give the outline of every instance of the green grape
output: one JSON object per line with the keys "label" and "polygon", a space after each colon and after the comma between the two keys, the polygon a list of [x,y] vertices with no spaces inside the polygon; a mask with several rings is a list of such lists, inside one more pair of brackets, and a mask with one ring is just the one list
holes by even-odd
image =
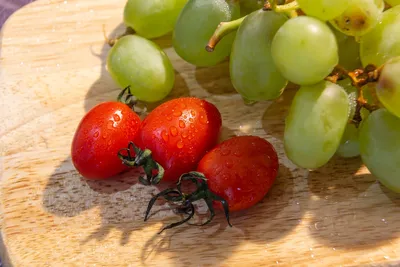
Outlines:
{"label": "green grape", "polygon": [[347,35],[354,36],[360,36],[364,35],[373,29],[377,24],[382,13],[382,7],[379,1],[373,0],[351,0],[346,10],[342,14],[337,17],[333,18],[330,22],[335,28]]}
{"label": "green grape", "polygon": [[398,117],[400,117],[400,56],[390,59],[384,66],[381,73],[376,90],[377,96],[379,100],[386,109]]}
{"label": "green grape", "polygon": [[348,117],[350,121],[354,116],[357,104],[358,93],[356,88],[352,85],[352,81],[348,78],[346,79],[344,79],[337,82],[337,84],[344,88],[348,96],[349,104],[349,112]]}
{"label": "green grape", "polygon": [[109,51],[107,59],[107,69],[113,79],[120,87],[124,88],[130,85],[132,94],[139,100],[153,102],[161,100],[169,94],[173,87],[175,79],[175,75],[173,67],[167,55],[153,42],[137,35],[128,35],[119,39],[113,47]]}
{"label": "green grape", "polygon": [[125,5],[124,10],[124,24],[135,30],[137,34],[149,39],[162,36],[172,31],[179,14],[184,6],[188,1],[186,0],[128,0]]}
{"label": "green grape", "polygon": [[233,85],[238,92],[246,99],[252,101],[270,100],[279,97],[287,84],[287,81],[278,71],[272,59],[271,50],[271,42],[277,30],[284,24],[287,19],[284,15],[273,12],[267,12],[260,10],[250,14],[245,18],[237,32],[230,58],[230,74]]}
{"label": "green grape", "polygon": [[368,64],[372,64],[376,66],[380,66],[384,64],[389,59],[396,56],[400,56],[400,5],[392,8],[385,11],[381,17],[380,22],[374,29],[367,34],[362,37],[360,43],[360,53],[361,59],[363,66],[367,66]]}
{"label": "green grape", "polygon": [[372,112],[360,128],[359,137],[361,157],[364,163],[371,173],[385,186],[395,192],[400,193],[400,120],[385,109],[379,109],[379,110]]}
{"label": "green grape", "polygon": [[232,44],[235,37],[235,32],[228,34],[218,43],[213,52],[207,52],[205,48],[207,44],[220,22],[233,20],[239,18],[240,14],[240,9],[237,1],[213,0],[189,0],[178,18],[173,35],[173,45],[178,55],[186,61],[197,66],[212,66],[224,60],[230,53]]}
{"label": "green grape", "polygon": [[385,7],[385,1],[383,0],[374,0],[376,5],[379,9],[380,11],[384,11]]}
{"label": "green grape", "polygon": [[241,16],[244,16],[249,14],[257,10],[262,9],[263,6],[265,2],[264,0],[241,0],[240,3],[240,8]]}
{"label": "green grape", "polygon": [[338,43],[339,63],[342,67],[348,70],[352,70],[362,67],[359,53],[360,47],[359,43],[355,39],[354,37],[346,35],[332,27],[331,28],[336,37]]}
{"label": "green grape", "polygon": [[400,0],[386,0],[386,4],[387,3],[391,6],[393,7],[399,5],[400,5]]}
{"label": "green grape", "polygon": [[289,111],[286,121],[284,135],[284,146],[286,154],[291,161],[300,167],[313,169],[321,167],[328,162],[338,149],[348,120],[349,103],[347,94],[341,86],[327,81],[323,81],[319,83],[311,86],[302,86],[296,93]]}
{"label": "green grape", "polygon": [[330,20],[338,16],[345,11],[348,5],[349,0],[297,0],[298,3],[301,9],[309,16],[315,17],[323,21]]}
{"label": "green grape", "polygon": [[359,139],[358,135],[359,133],[358,129],[355,124],[351,123],[348,123],[346,127],[340,143],[340,145],[337,151],[336,150],[337,155],[342,156],[340,157],[348,158],[355,157],[360,155]]}
{"label": "green grape", "polygon": [[338,61],[338,48],[335,36],[326,24],[315,18],[304,16],[300,16],[289,20],[278,30],[273,40],[271,49],[273,59],[278,69],[287,80],[300,85],[309,85],[318,83],[331,73]]}

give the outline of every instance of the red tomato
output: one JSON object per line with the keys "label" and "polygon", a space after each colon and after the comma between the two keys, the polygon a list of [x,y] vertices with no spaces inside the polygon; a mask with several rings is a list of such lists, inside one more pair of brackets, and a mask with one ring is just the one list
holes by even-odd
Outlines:
{"label": "red tomato", "polygon": [[71,149],[72,161],[78,172],[84,177],[90,179],[103,179],[111,177],[129,168],[124,165],[118,157],[118,151],[126,146],[129,141],[133,141],[136,136],[141,124],[139,116],[134,112],[127,105],[120,102],[107,102],[97,105],[84,116],[79,125],[74,136]]}
{"label": "red tomato", "polygon": [[218,140],[222,122],[221,115],[216,107],[207,101],[192,97],[185,97],[171,100],[162,104],[149,113],[143,122],[135,143],[140,149],[148,149],[152,151],[152,158],[164,168],[165,172],[162,181],[177,181],[182,174],[194,170],[200,160],[208,150],[213,148]]}
{"label": "red tomato", "polygon": [[270,189],[276,178],[279,166],[278,157],[274,148],[267,140],[254,136],[239,136],[226,140],[217,146],[203,157],[199,163],[197,171],[204,174],[207,179],[207,183],[211,192],[225,199],[228,203],[230,211],[244,210],[254,205],[262,199]]}

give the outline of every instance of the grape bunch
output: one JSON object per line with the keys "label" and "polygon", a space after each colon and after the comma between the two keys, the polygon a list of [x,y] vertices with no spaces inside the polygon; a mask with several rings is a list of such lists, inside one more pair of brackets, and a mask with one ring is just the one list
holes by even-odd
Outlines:
{"label": "grape bunch", "polygon": [[137,99],[147,102],[160,101],[169,94],[174,84],[174,70],[169,58],[152,39],[171,33],[173,47],[178,55],[188,63],[201,67],[211,67],[228,59],[231,82],[245,102],[273,101],[281,95],[289,83],[297,85],[297,90],[285,121],[284,148],[287,156],[293,163],[302,168],[315,169],[322,167],[336,155],[347,158],[360,156],[368,169],[386,187],[400,194],[400,0],[274,0],[267,1],[253,0],[127,0],[124,12],[124,23],[137,34],[126,34],[120,37],[109,51],[107,63],[108,70],[121,89],[129,86]]}

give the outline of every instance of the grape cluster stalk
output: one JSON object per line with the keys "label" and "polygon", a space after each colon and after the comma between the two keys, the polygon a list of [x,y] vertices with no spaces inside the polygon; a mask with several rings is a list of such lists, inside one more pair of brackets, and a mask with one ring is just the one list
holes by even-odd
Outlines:
{"label": "grape cluster stalk", "polygon": [[371,173],[384,185],[393,191],[400,193],[400,0],[267,0],[163,0],[162,4],[157,0],[128,0],[123,17],[126,25],[135,31],[136,35],[126,34],[116,41],[109,53],[108,69],[122,89],[129,85],[137,100],[153,102],[163,99],[170,93],[174,83],[174,72],[170,60],[151,39],[170,33],[174,50],[185,61],[198,67],[208,67],[216,65],[229,58],[229,70],[231,82],[246,103],[262,101],[273,101],[280,97],[289,83],[299,86],[285,120],[284,147],[287,156],[293,163],[302,168],[315,169],[322,167],[336,155],[347,158],[360,156]]}

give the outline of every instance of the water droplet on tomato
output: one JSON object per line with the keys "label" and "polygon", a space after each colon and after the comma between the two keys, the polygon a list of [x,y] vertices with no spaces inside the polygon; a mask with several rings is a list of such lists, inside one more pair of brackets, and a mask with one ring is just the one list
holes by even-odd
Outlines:
{"label": "water droplet on tomato", "polygon": [[207,118],[205,116],[201,115],[199,119],[202,124],[208,124],[209,123]]}
{"label": "water droplet on tomato", "polygon": [[99,132],[97,131],[94,133],[94,137],[97,138],[99,136]]}
{"label": "water droplet on tomato", "polygon": [[191,123],[190,128],[192,128],[193,130],[194,126],[193,123],[192,125]]}
{"label": "water droplet on tomato", "polygon": [[182,115],[182,112],[178,110],[173,112],[173,116],[178,117]]}
{"label": "water droplet on tomato", "polygon": [[169,122],[170,121],[172,120],[172,117],[168,115],[166,118]]}
{"label": "water droplet on tomato", "polygon": [[181,128],[185,128],[186,125],[185,125],[184,121],[180,120],[179,123],[179,127]]}
{"label": "water droplet on tomato", "polygon": [[116,122],[120,121],[121,118],[120,117],[118,114],[114,114],[113,117]]}
{"label": "water droplet on tomato", "polygon": [[192,116],[196,116],[196,112],[194,110],[190,110],[192,111],[190,112]]}
{"label": "water droplet on tomato", "polygon": [[220,148],[221,154],[221,155],[226,156],[230,154],[231,152],[229,149],[223,146]]}
{"label": "water droplet on tomato", "polygon": [[193,137],[191,136],[193,135],[189,135],[188,138],[190,140],[192,140]]}
{"label": "water droplet on tomato", "polygon": [[181,108],[184,109],[187,107],[185,103],[180,103]]}
{"label": "water droplet on tomato", "polygon": [[114,121],[110,120],[109,120],[107,124],[107,128],[110,129],[114,128],[115,126],[114,125]]}
{"label": "water droplet on tomato", "polygon": [[168,141],[169,137],[167,132],[164,130],[163,130],[161,134],[162,138],[164,141]]}
{"label": "water droplet on tomato", "polygon": [[230,169],[231,168],[233,167],[233,162],[229,160],[228,159],[225,163],[225,166]]}
{"label": "water droplet on tomato", "polygon": [[177,136],[178,135],[178,131],[176,127],[172,126],[170,128],[170,132],[172,136]]}
{"label": "water droplet on tomato", "polygon": [[189,122],[192,123],[194,122],[194,119],[193,118],[189,118]]}
{"label": "water droplet on tomato", "polygon": [[181,136],[183,137],[181,138],[187,138],[188,137],[188,133],[186,132],[182,132]]}
{"label": "water droplet on tomato", "polygon": [[242,152],[237,150],[234,152],[234,155],[237,157],[241,157],[242,156]]}
{"label": "water droplet on tomato", "polygon": [[195,133],[199,132],[198,131],[197,127],[195,130]]}
{"label": "water droplet on tomato", "polygon": [[177,143],[177,147],[181,149],[181,147],[182,149],[184,145],[182,141],[180,139]]}

